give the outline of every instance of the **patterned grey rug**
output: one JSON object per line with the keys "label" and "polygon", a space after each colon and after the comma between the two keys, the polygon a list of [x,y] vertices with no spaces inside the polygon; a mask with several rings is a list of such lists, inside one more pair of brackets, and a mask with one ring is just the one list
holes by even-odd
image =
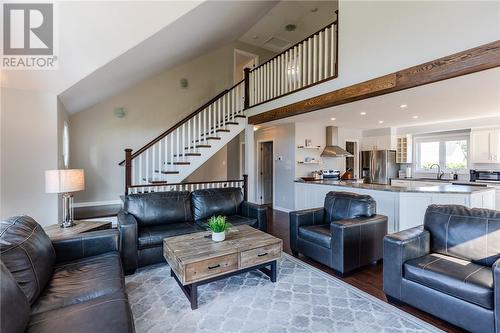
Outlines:
{"label": "patterned grey rug", "polygon": [[187,299],[175,281],[170,275],[170,268],[165,264],[152,266],[138,270],[136,274],[126,277],[126,287],[132,307],[137,333],[168,332],[257,332],[261,333],[330,332],[442,332],[434,327],[291,256],[284,254],[279,263],[278,281],[272,284],[266,276],[258,271],[246,273],[198,287],[199,309],[192,311]]}

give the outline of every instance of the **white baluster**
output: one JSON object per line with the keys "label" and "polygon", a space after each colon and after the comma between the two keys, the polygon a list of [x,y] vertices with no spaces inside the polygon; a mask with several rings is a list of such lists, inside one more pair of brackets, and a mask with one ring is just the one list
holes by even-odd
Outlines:
{"label": "white baluster", "polygon": [[[173,162],[174,160],[174,132],[173,132],[169,134],[170,148],[170,162]],[[167,162],[166,168],[169,170],[173,169],[167,165],[169,164]]]}
{"label": "white baluster", "polygon": [[147,149],[145,153],[147,154],[145,156],[146,160],[146,164],[145,169],[146,173],[145,178],[147,183],[149,179],[148,176],[149,178],[149,149]]}
{"label": "white baluster", "polygon": [[314,84],[317,80],[318,68],[318,35],[314,35],[313,40],[313,82]]}
{"label": "white baluster", "polygon": [[289,56],[289,52],[285,52],[284,56],[285,64],[285,88],[283,93],[287,93],[289,90],[289,70],[290,66],[289,61],[290,61]]}
{"label": "white baluster", "polygon": [[324,35],[322,30],[318,35],[318,80],[322,80],[323,78],[323,39],[324,39],[323,35]]}
{"label": "white baluster", "polygon": [[311,38],[310,37],[307,41],[307,62],[308,60],[307,69],[307,83],[309,86],[312,82],[312,55],[313,39]]}
{"label": "white baluster", "polygon": [[329,49],[329,30],[327,27],[324,32],[324,66],[323,68],[324,78],[328,78],[329,74],[329,64],[330,64],[328,55]]}
{"label": "white baluster", "polygon": [[331,76],[337,75],[335,66],[336,60],[336,46],[337,48],[336,41],[336,25],[332,24],[331,29],[331,41],[330,46],[331,46],[330,73]]}
{"label": "white baluster", "polygon": [[203,117],[203,130],[205,141],[205,145],[207,142],[208,133],[209,131],[207,129],[207,109],[203,109],[202,113]]}
{"label": "white baluster", "polygon": [[164,150],[165,150],[164,154],[164,158],[162,162],[162,168],[160,170],[160,174],[163,169],[164,169],[164,165],[165,167],[168,160],[168,139],[167,141],[168,136],[168,134],[164,139]]}
{"label": "white baluster", "polygon": [[139,156],[139,165],[138,180],[137,184],[141,184],[143,181],[143,156],[142,152]]}

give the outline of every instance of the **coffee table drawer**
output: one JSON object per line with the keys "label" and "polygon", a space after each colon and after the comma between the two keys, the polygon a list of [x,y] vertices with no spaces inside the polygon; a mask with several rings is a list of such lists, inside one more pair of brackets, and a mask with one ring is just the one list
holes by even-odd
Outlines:
{"label": "coffee table drawer", "polygon": [[185,279],[186,283],[188,283],[202,279],[205,279],[225,273],[238,270],[238,255],[236,254],[232,254],[218,257],[193,263],[186,265],[185,272]]}
{"label": "coffee table drawer", "polygon": [[279,243],[254,249],[242,252],[241,252],[240,256],[241,260],[241,268],[251,267],[259,264],[274,260],[281,256],[281,244]]}

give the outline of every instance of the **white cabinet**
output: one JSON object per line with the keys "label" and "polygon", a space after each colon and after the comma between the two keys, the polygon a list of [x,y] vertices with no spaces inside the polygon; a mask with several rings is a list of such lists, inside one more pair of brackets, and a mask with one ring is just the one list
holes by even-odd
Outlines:
{"label": "white cabinet", "polygon": [[500,131],[499,127],[494,129],[479,129],[471,131],[471,143],[472,163],[500,163]]}

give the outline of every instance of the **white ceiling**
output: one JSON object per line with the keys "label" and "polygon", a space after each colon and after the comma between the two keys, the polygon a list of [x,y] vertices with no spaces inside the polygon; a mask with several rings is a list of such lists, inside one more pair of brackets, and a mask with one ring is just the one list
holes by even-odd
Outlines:
{"label": "white ceiling", "polygon": [[251,27],[255,22],[269,11],[277,3],[274,1],[208,1],[201,4],[155,34],[103,66],[96,71],[62,93],[60,97],[68,112],[73,113],[83,110],[153,75],[187,61],[211,50],[235,40]]}
{"label": "white ceiling", "polygon": [[[410,89],[320,110],[293,117],[283,119],[264,124],[263,127],[292,122],[308,122],[323,123],[340,127],[363,129],[373,129],[391,127],[403,127],[434,124],[443,122],[500,116],[500,67],[484,71]],[[400,108],[402,104],[407,104],[407,108]],[[361,115],[360,112],[366,112],[366,115]]]}
{"label": "white ceiling", "polygon": [[[58,36],[56,40],[59,50],[58,54],[59,66],[58,70],[46,70],[2,71],[1,80],[2,87],[39,91],[58,94],[129,49],[133,47],[199,5],[203,1],[57,1],[55,9],[55,15],[58,28]],[[82,95],[82,100],[87,97]]]}
{"label": "white ceiling", "polygon": [[[243,42],[267,49],[273,51],[281,51],[298,42],[331,23],[336,19],[335,11],[338,7],[338,1],[281,1],[247,31],[239,40]],[[272,37],[290,42],[290,44],[281,49],[277,49],[269,47],[264,43]],[[295,31],[286,31],[285,26],[289,24],[293,24],[297,26]]]}

